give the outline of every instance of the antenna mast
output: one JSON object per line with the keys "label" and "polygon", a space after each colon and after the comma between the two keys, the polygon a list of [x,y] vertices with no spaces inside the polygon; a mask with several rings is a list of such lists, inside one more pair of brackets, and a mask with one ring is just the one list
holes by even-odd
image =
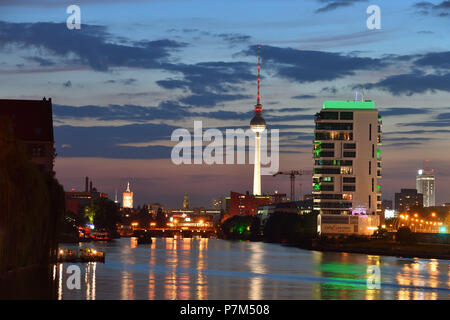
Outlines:
{"label": "antenna mast", "polygon": [[260,106],[260,71],[261,67],[260,60],[260,51],[261,47],[262,46],[258,45],[258,72],[257,89],[257,106]]}

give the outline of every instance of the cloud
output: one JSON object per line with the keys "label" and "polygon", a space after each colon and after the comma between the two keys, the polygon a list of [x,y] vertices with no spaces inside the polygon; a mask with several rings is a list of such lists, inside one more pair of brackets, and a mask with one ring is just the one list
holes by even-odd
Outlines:
{"label": "cloud", "polygon": [[222,33],[222,34],[215,35],[231,44],[239,44],[246,43],[250,42],[251,38],[251,36],[237,33]]}
{"label": "cloud", "polygon": [[[165,101],[156,106],[118,105],[98,106],[92,105],[75,107],[53,104],[53,112],[55,120],[63,120],[88,119],[102,121],[124,121],[140,123],[157,120],[177,120],[189,118],[207,118],[221,120],[250,120],[253,116],[253,111],[241,112],[223,110],[219,110],[207,112],[193,112],[189,106],[180,105],[177,101]],[[294,114],[297,112],[302,112],[308,109],[300,108],[282,108],[276,109],[265,110],[264,117],[268,123],[295,121],[298,120],[313,120],[313,114]],[[271,112],[289,113],[281,116],[271,114]]]}
{"label": "cloud", "polygon": [[431,109],[427,108],[411,108],[407,107],[401,108],[394,107],[392,108],[384,108],[380,109],[380,114],[382,117],[397,116],[409,115],[422,114],[426,114],[431,112]]}
{"label": "cloud", "polygon": [[445,0],[438,4],[434,4],[430,2],[426,1],[419,2],[414,4],[413,7],[416,11],[418,14],[427,15],[431,14],[435,16],[442,17],[450,17],[450,2],[449,0]]}
{"label": "cloud", "polygon": [[[417,122],[403,123],[399,124],[402,126],[409,126],[430,127],[449,127],[450,129],[450,112],[443,112],[443,113],[436,114],[432,120],[426,121]],[[437,133],[439,131],[437,130],[431,130],[427,132]],[[442,128],[440,132],[447,132],[447,130],[442,130]]]}
{"label": "cloud", "polygon": [[68,88],[72,87],[72,84],[70,80],[68,80],[68,81],[63,83],[63,85],[62,83],[63,87]]}
{"label": "cloud", "polygon": [[28,56],[30,57],[25,57],[26,60],[30,62],[34,62],[39,64],[40,66],[45,67],[56,65],[54,64],[56,63],[48,59],[43,58],[36,56]]}
{"label": "cloud", "polygon": [[44,49],[56,56],[65,57],[74,54],[78,59],[80,64],[87,65],[96,71],[106,71],[112,67],[160,68],[162,63],[167,62],[171,51],[186,46],[186,44],[166,39],[151,41],[138,41],[129,45],[115,44],[112,35],[107,32],[104,26],[83,25],[82,29],[76,31],[68,30],[64,23],[50,23],[46,22],[30,23],[13,23],[0,21],[0,48],[9,45],[24,48],[35,48]]}
{"label": "cloud", "polygon": [[184,91],[190,91],[192,94],[179,100],[184,103],[196,106],[213,106],[220,102],[238,100],[250,97],[240,93],[244,90],[240,84],[250,81],[255,81],[255,75],[252,71],[250,63],[242,62],[226,62],[216,61],[214,62],[203,62],[191,65],[179,64],[166,65],[166,70],[181,74],[183,79],[178,79],[170,78],[157,81],[158,85],[166,89],[180,89]]}
{"label": "cloud", "polygon": [[339,91],[333,86],[334,87],[325,87],[321,89],[321,93],[322,92],[334,95]]}
{"label": "cloud", "polygon": [[[165,140],[170,141],[170,134],[177,128],[162,124],[132,124],[134,125],[120,126],[84,127],[62,126],[58,126],[54,128],[55,134],[55,141],[57,152],[60,157],[92,157],[113,158],[136,159],[147,159],[170,158],[171,147],[159,145],[144,147],[121,146],[121,144],[128,142],[145,142],[151,140]],[[64,145],[70,145],[70,148],[62,147]]]}
{"label": "cloud", "polygon": [[450,51],[445,51],[447,52],[433,52],[429,53],[419,56],[421,58],[419,58],[414,61],[414,65],[417,67],[432,67],[436,69],[436,70],[440,70],[445,69],[450,70]]}
{"label": "cloud", "polygon": [[429,134],[444,133],[450,133],[450,129],[444,129],[428,130],[424,130],[423,129],[419,130],[401,131],[384,132],[383,135],[393,135],[398,134],[417,135]]}
{"label": "cloud", "polygon": [[[356,71],[367,70],[376,70],[380,69],[389,63],[380,59],[364,57],[360,57],[338,53],[306,50],[302,50],[291,48],[282,48],[267,45],[261,50],[261,54],[263,61],[263,68],[273,69],[278,76],[300,83],[320,81],[329,81],[334,80],[348,76],[355,75]],[[256,55],[257,50],[257,46],[252,46],[248,50],[241,52],[245,55],[250,56]]]}
{"label": "cloud", "polygon": [[[236,92],[243,89],[237,85],[250,80],[255,81],[255,76],[251,70],[252,64],[244,62],[232,62],[212,61],[193,64],[171,63],[170,58],[170,53],[184,47],[188,44],[166,39],[150,41],[122,41],[118,44],[116,39],[109,33],[104,26],[84,25],[82,29],[76,31],[68,30],[64,23],[13,23],[0,21],[0,47],[11,46],[18,46],[22,48],[35,48],[44,49],[52,55],[68,59],[76,55],[76,59],[71,58],[70,64],[85,65],[96,71],[106,71],[114,67],[122,67],[156,69],[164,70],[175,75],[181,79],[170,78],[157,81],[158,86],[168,89],[181,89],[192,92],[190,96],[184,98],[187,103],[198,106],[213,105],[225,101],[241,99],[247,97]],[[220,36],[231,41],[243,40],[243,36],[236,34],[223,34]],[[131,78],[122,80],[111,80],[107,83],[119,82],[124,85],[131,85],[135,83],[136,79]],[[49,62],[39,57],[34,57],[29,59],[49,66]]]}
{"label": "cloud", "polygon": [[369,0],[319,0],[319,2],[323,3],[327,3],[322,7],[318,8],[315,12],[316,13],[322,13],[331,11],[335,10],[339,8],[346,7],[350,6],[357,2],[365,2]]}
{"label": "cloud", "polygon": [[246,99],[251,96],[239,94],[225,94],[205,93],[197,95],[192,95],[179,99],[179,101],[185,104],[201,107],[210,106],[214,106],[221,102],[239,100]]}
{"label": "cloud", "polygon": [[115,80],[113,79],[105,81],[105,83],[112,84],[116,84],[116,83],[124,85],[131,85],[136,83],[137,81],[138,80],[133,78],[129,78],[127,79],[121,79]]}
{"label": "cloud", "polygon": [[278,112],[283,113],[298,112],[302,112],[310,109],[306,108],[292,107],[294,108],[288,108],[270,109],[266,109],[266,112]]}
{"label": "cloud", "polygon": [[420,71],[417,71],[413,73],[396,75],[387,77],[376,83],[369,83],[362,85],[355,86],[352,88],[365,88],[369,89],[376,88],[386,90],[397,96],[398,95],[405,94],[409,96],[419,93],[425,93],[429,91],[433,93],[437,90],[446,91],[450,92],[450,73],[442,74],[427,74],[427,75]]}
{"label": "cloud", "polygon": [[317,97],[315,95],[303,94],[304,95],[299,95],[291,97],[291,99],[300,99],[298,100],[305,99],[313,99]]}

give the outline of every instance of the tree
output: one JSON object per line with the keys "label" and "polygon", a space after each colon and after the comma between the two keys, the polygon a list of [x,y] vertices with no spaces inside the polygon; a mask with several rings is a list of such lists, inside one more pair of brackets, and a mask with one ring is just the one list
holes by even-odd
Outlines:
{"label": "tree", "polygon": [[316,235],[317,215],[312,213],[312,214],[301,215],[296,213],[279,211],[270,215],[264,227],[264,238],[270,242],[281,242],[296,243],[311,240]]}
{"label": "tree", "polygon": [[400,242],[407,243],[414,243],[416,242],[416,238],[415,234],[411,231],[409,227],[405,226],[398,228],[396,235],[396,240]]}
{"label": "tree", "polygon": [[159,207],[157,212],[156,219],[156,223],[158,228],[163,228],[166,226],[167,220],[166,222],[166,217],[162,209],[160,208]]}
{"label": "tree", "polygon": [[65,210],[63,188],[54,177],[54,174],[43,174],[36,165],[32,163],[24,144],[14,136],[10,119],[6,118],[0,118],[0,241],[0,274],[5,271],[31,265],[44,265],[55,259],[57,248],[56,230],[61,221]]}
{"label": "tree", "polygon": [[374,233],[372,237],[376,239],[387,239],[388,237],[388,231],[384,228],[378,227],[378,228]]}
{"label": "tree", "polygon": [[88,218],[91,219],[96,228],[97,229],[101,230],[103,229],[114,235],[117,233],[116,225],[120,220],[119,209],[117,205],[111,200],[107,198],[100,197],[92,200],[91,205],[87,207],[85,211]]}

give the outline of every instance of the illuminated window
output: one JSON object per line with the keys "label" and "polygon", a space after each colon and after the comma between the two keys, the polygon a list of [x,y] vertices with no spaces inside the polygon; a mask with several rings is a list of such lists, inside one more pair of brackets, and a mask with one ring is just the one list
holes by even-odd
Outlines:
{"label": "illuminated window", "polygon": [[343,174],[353,174],[353,172],[352,167],[342,166],[340,169],[340,173]]}
{"label": "illuminated window", "polygon": [[346,193],[342,194],[342,199],[345,200],[352,200],[352,194],[351,194]]}

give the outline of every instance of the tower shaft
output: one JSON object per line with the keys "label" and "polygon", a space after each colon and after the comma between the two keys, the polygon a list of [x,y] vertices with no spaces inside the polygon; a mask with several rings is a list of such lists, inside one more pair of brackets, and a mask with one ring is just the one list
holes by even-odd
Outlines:
{"label": "tower shaft", "polygon": [[254,176],[253,191],[253,195],[261,195],[261,182],[260,161],[260,133],[256,131],[255,136],[255,149],[254,170]]}

